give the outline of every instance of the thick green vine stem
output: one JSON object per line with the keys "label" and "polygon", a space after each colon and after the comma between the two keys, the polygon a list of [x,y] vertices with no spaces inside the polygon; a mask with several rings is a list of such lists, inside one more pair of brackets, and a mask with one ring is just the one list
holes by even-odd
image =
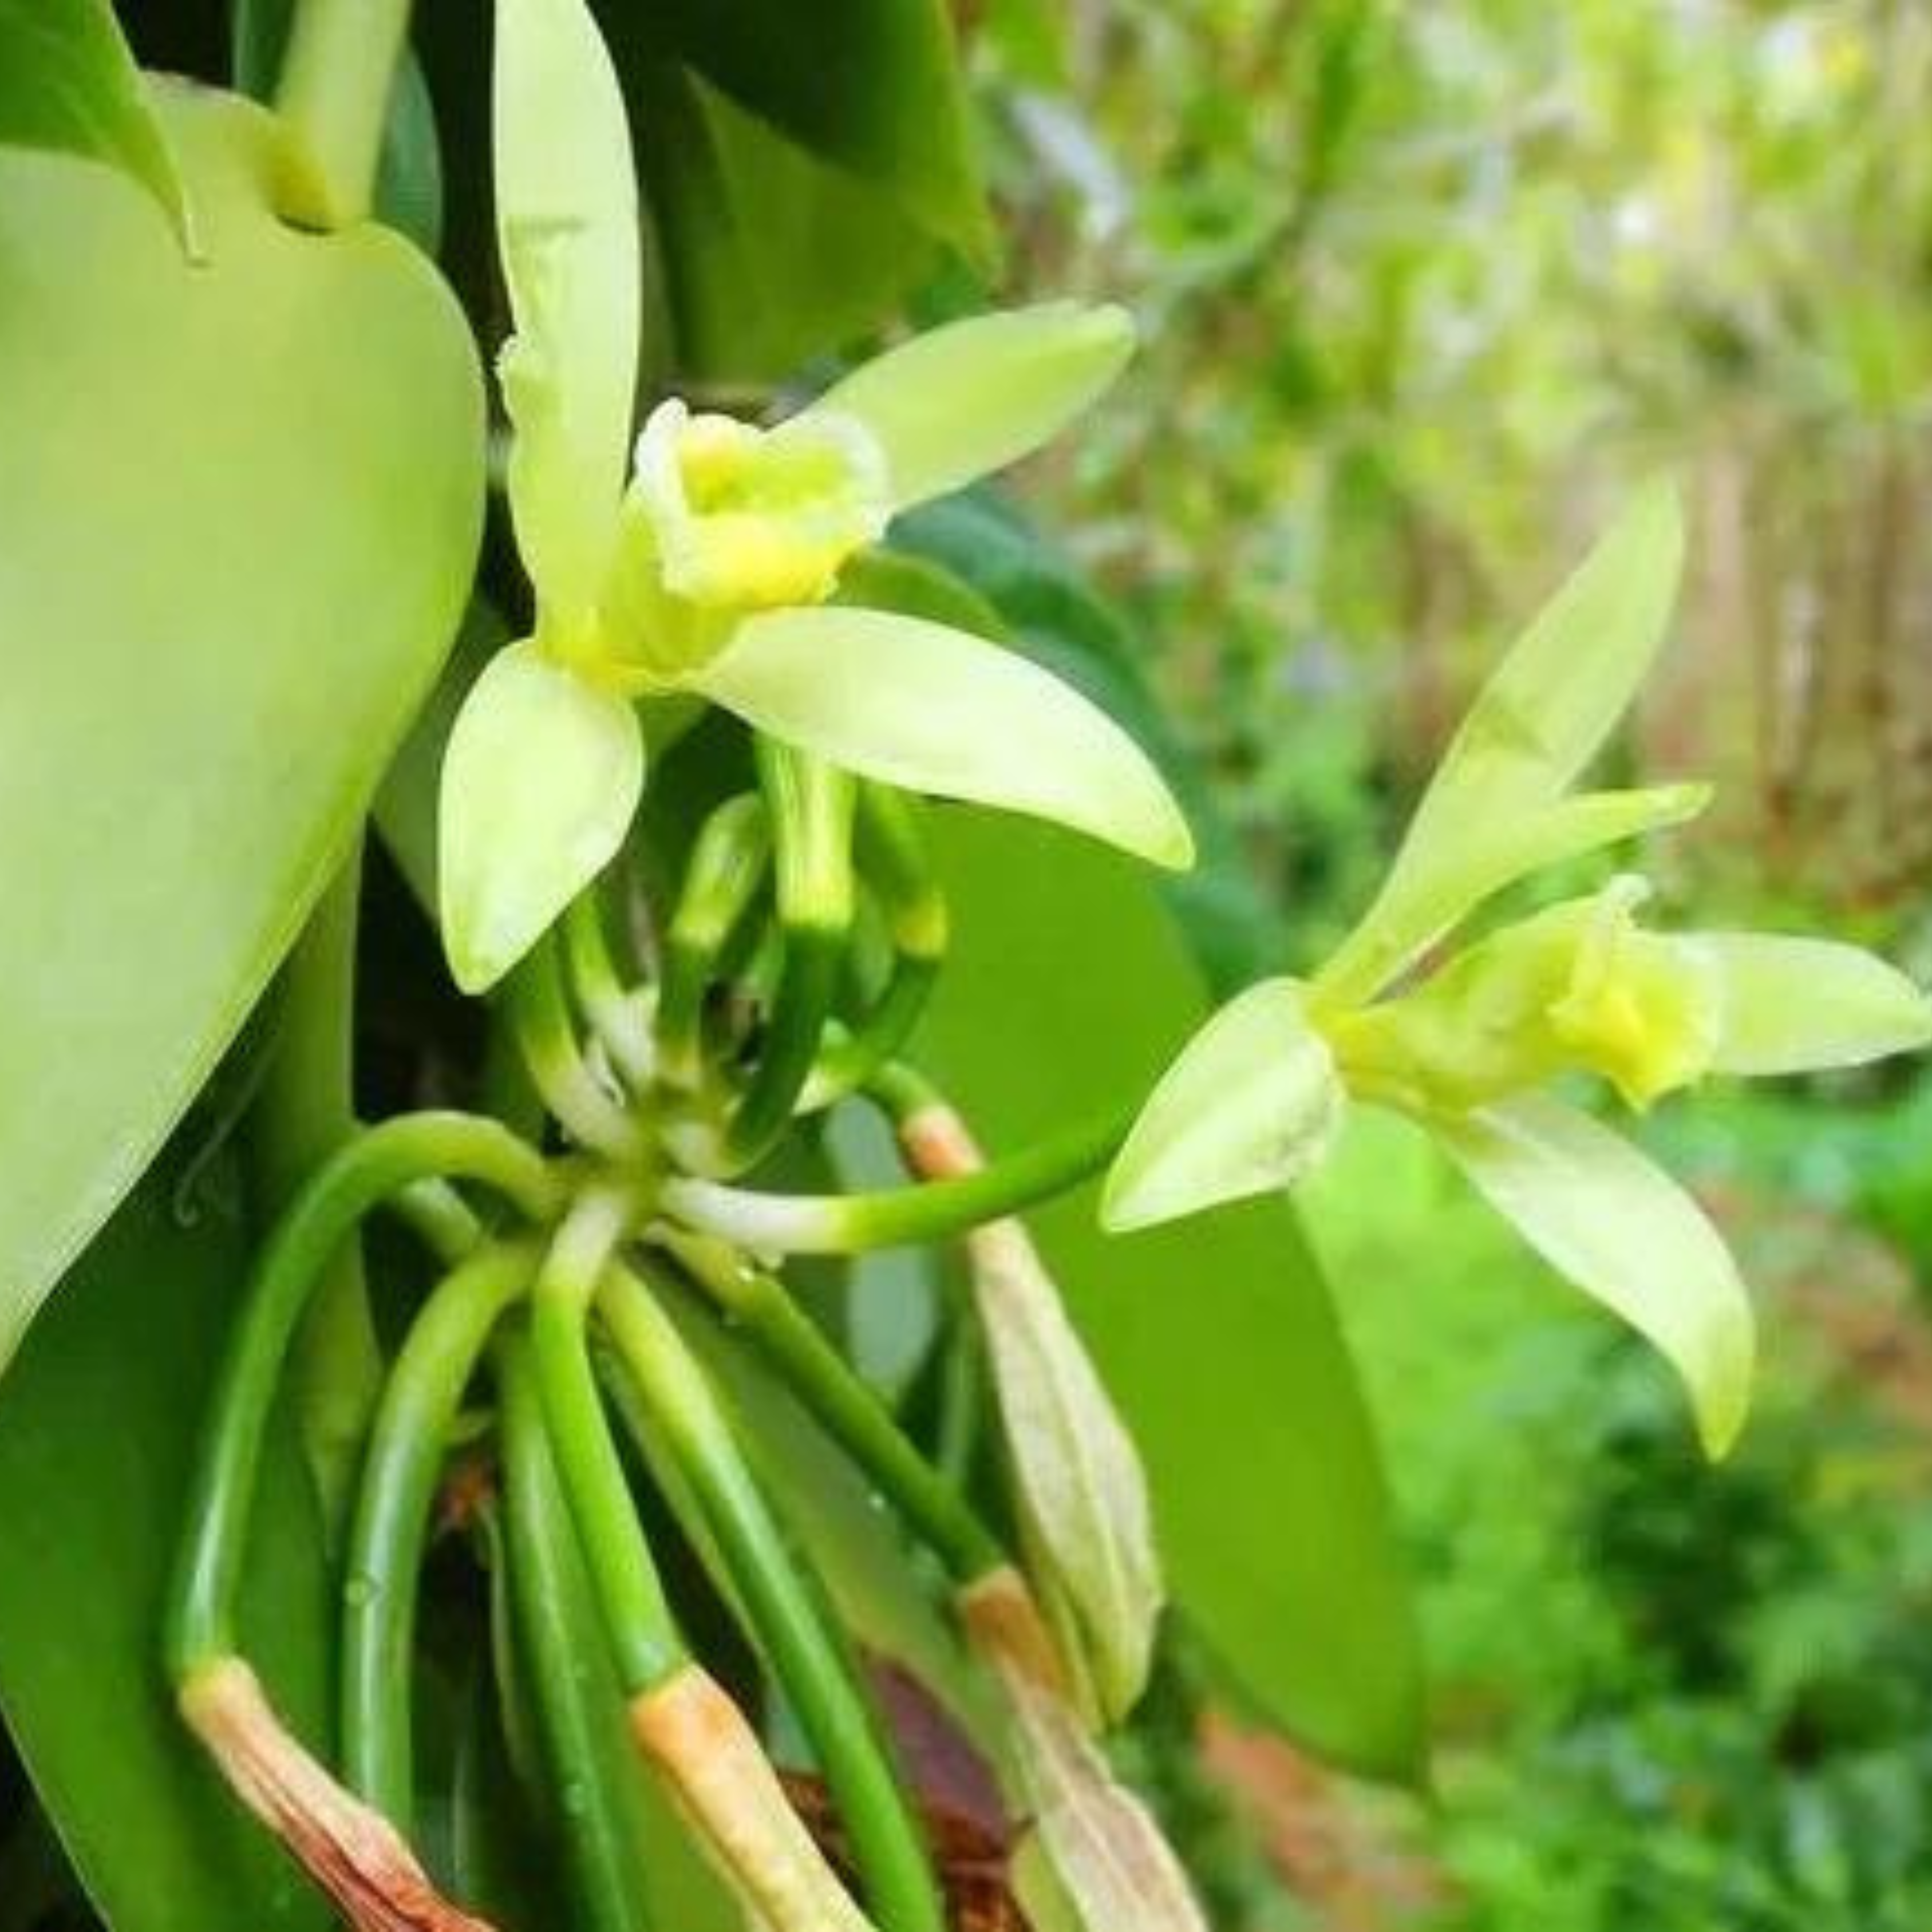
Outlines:
{"label": "thick green vine stem", "polygon": [[464,1114],[435,1112],[400,1116],[359,1133],[323,1166],[292,1203],[260,1255],[219,1370],[186,1517],[186,1531],[170,1600],[166,1654],[178,1682],[201,1664],[233,1651],[234,1612],[256,1474],[272,1403],[298,1325],[316,1286],[342,1241],[370,1210],[400,1190],[430,1178],[480,1182],[506,1195],[526,1218],[542,1224],[560,1208],[557,1183],[540,1154],[498,1124]]}
{"label": "thick green vine stem", "polygon": [[527,1337],[514,1323],[500,1336],[494,1355],[503,1480],[502,1548],[516,1652],[536,1712],[550,1790],[574,1796],[554,1808],[576,1901],[588,1932],[650,1932],[653,1924],[641,1891],[634,1812],[634,1762],[628,1750],[611,1748],[625,1726],[624,1702],[608,1678],[608,1646],[548,1437]]}
{"label": "thick green vine stem", "polygon": [[598,1290],[598,1312],[622,1367],[640,1394],[644,1412],[687,1486],[725,1567],[754,1634],[812,1742],[843,1820],[872,1917],[884,1932],[946,1932],[945,1910],[921,1829],[904,1792],[848,1655],[835,1636],[746,1462],[723,1408],[679,1333],[644,1280],[626,1268],[612,1267]]}
{"label": "thick green vine stem", "polygon": [[544,1258],[532,1294],[532,1351],[548,1436],[560,1469],[625,1691],[633,1694],[654,1689],[688,1661],[688,1652],[676,1628],[602,1406],[589,1352],[586,1322],[598,1286],[635,1212],[634,1204],[620,1191],[594,1189],[578,1196]]}
{"label": "thick green vine stem", "polygon": [[435,1290],[412,1323],[388,1376],[368,1444],[347,1554],[340,1675],[340,1742],[345,1781],[404,1831],[410,1830],[414,1802],[412,1664],[418,1579],[436,1487],[460,1404],[494,1329],[534,1279],[539,1255],[531,1243],[488,1244],[457,1268]]}
{"label": "thick green vine stem", "polygon": [[700,1179],[676,1176],[664,1182],[658,1196],[662,1210],[687,1227],[755,1253],[842,1254],[949,1239],[989,1220],[1018,1213],[1096,1174],[1117,1153],[1136,1113],[1130,1108],[1108,1114],[962,1178],[870,1192],[838,1196],[802,1196],[763,1193]]}
{"label": "thick green vine stem", "polygon": [[784,941],[781,968],[764,1040],[752,1079],[728,1124],[723,1151],[726,1171],[740,1171],[759,1159],[786,1130],[817,1058],[826,1022],[830,1016],[850,937],[854,904],[853,845],[856,788],[848,773],[760,736],[756,752],[772,830],[778,916]]}
{"label": "thick green vine stem", "polygon": [[410,0],[297,0],[275,97],[276,108],[296,133],[303,165],[286,184],[285,212],[292,219],[329,230],[363,220],[370,208],[384,130],[410,14]]}
{"label": "thick green vine stem", "polygon": [[[360,916],[362,867],[359,844],[347,855],[320,899],[280,971],[280,1018],[260,1089],[248,1114],[250,1198],[265,1221],[280,1214],[319,1165],[357,1130],[352,1086],[356,957]],[[329,1542],[338,1543],[352,1490],[356,1464],[380,1387],[382,1364],[358,1244],[350,1240],[333,1257],[297,1340],[294,1377],[304,1450],[320,1497]]]}
{"label": "thick green vine stem", "polygon": [[666,1229],[661,1239],[682,1271],[752,1346],[944,1564],[956,1583],[964,1586],[1004,1566],[1010,1558],[957,1486],[928,1460],[898,1425],[883,1400],[857,1373],[776,1278],[720,1242]]}

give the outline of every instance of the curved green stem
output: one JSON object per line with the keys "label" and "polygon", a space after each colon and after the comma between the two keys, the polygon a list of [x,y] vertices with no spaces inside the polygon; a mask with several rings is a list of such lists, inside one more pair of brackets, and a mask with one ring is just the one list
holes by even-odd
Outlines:
{"label": "curved green stem", "polygon": [[[262,1084],[248,1115],[248,1144],[253,1192],[265,1222],[280,1214],[310,1174],[357,1130],[352,1089],[355,977],[362,870],[359,846],[348,854],[319,901],[281,970],[281,1016]],[[321,1500],[330,1541],[337,1540],[353,1488],[355,1468],[380,1388],[382,1360],[369,1302],[359,1244],[350,1240],[332,1258],[298,1337],[294,1378],[304,1452]]]}
{"label": "curved green stem", "polygon": [[534,1246],[526,1243],[483,1247],[444,1279],[416,1318],[394,1363],[370,1438],[347,1554],[340,1690],[344,1774],[350,1787],[407,1832],[414,1802],[412,1660],[418,1581],[435,1492],[462,1400],[494,1328],[532,1280],[538,1258]]}
{"label": "curved green stem", "polygon": [[620,1162],[635,1157],[644,1143],[638,1123],[599,1080],[584,1055],[577,1038],[553,936],[545,935],[532,950],[507,982],[507,1011],[523,1059],[546,1106],[577,1143]]}
{"label": "curved green stem", "polygon": [[701,1180],[677,1178],[664,1183],[659,1197],[664,1210],[690,1228],[756,1253],[836,1254],[944,1240],[1050,1198],[1100,1172],[1118,1150],[1137,1110],[1130,1108],[1106,1115],[966,1176],[872,1192],[839,1196],[766,1194]]}
{"label": "curved green stem", "polygon": [[410,10],[410,0],[298,0],[275,95],[275,106],[295,132],[306,166],[289,185],[290,218],[326,229],[340,228],[363,219],[368,212],[397,68],[404,49]]}
{"label": "curved green stem", "polygon": [[683,1271],[728,1322],[734,1332],[744,1336],[905,1520],[915,1534],[935,1551],[957,1584],[968,1583],[1007,1563],[1007,1554],[958,1486],[930,1462],[900,1428],[884,1400],[855,1371],[777,1279],[719,1242],[666,1231],[663,1244]]}
{"label": "curved green stem", "polygon": [[648,1932],[653,1922],[643,1900],[634,1809],[634,1760],[623,1745],[625,1707],[610,1676],[602,1628],[548,1440],[526,1336],[511,1332],[501,1336],[496,1353],[503,1468],[505,1544],[518,1652],[524,1665],[554,1789],[574,1796],[556,1808],[574,1893],[589,1932]]}
{"label": "curved green stem", "polygon": [[199,1664],[233,1651],[233,1613],[256,1474],[272,1403],[296,1328],[316,1284],[344,1239],[372,1208],[410,1185],[433,1177],[476,1180],[498,1190],[532,1220],[547,1221],[559,1208],[557,1184],[540,1155],[498,1124],[465,1114],[429,1113],[399,1117],[362,1132],[326,1162],[291,1205],[259,1257],[218,1372],[187,1513],[185,1538],[170,1599],[167,1658],[173,1675],[184,1678]]}
{"label": "curved green stem", "polygon": [[946,954],[949,929],[947,908],[930,861],[922,817],[922,800],[868,781],[860,786],[856,852],[862,878],[884,911],[894,951],[891,972],[872,1010],[845,1034],[832,1038],[820,1054],[803,1100],[806,1108],[820,1110],[865,1084],[897,1054],[917,1024]]}
{"label": "curved green stem", "polygon": [[712,812],[693,844],[676,911],[666,935],[655,1028],[661,1076],[670,1085],[694,1090],[702,1076],[704,1000],[714,976],[758,893],[770,863],[771,847],[766,807],[762,797],[747,793],[726,800]]}
{"label": "curved green stem", "polygon": [[906,1798],[850,1660],[836,1638],[746,1465],[720,1402],[676,1330],[643,1281],[626,1268],[608,1270],[598,1292],[598,1312],[622,1366],[637,1386],[646,1410],[688,1486],[725,1565],[752,1630],[812,1741],[838,1808],[872,1912],[883,1932],[946,1932],[946,1913],[920,1826]]}
{"label": "curved green stem", "polygon": [[623,1689],[632,1695],[656,1688],[687,1660],[603,1410],[589,1354],[586,1320],[597,1286],[629,1223],[632,1205],[622,1195],[594,1190],[578,1197],[543,1262],[532,1297],[532,1350],[547,1429],[601,1606]]}
{"label": "curved green stem", "polygon": [[650,1031],[645,1007],[625,982],[606,933],[600,896],[594,886],[579,893],[566,909],[561,922],[562,940],[571,986],[580,1007],[616,1070],[631,1088],[640,1090],[651,1078],[652,1058]]}
{"label": "curved green stem", "polygon": [[756,748],[770,814],[776,870],[776,899],[784,947],[780,974],[755,1070],[728,1126],[723,1152],[728,1171],[754,1165],[784,1132],[812,1072],[835,1000],[849,938],[854,908],[853,835],[855,789],[849,775],[776,741],[760,738]]}

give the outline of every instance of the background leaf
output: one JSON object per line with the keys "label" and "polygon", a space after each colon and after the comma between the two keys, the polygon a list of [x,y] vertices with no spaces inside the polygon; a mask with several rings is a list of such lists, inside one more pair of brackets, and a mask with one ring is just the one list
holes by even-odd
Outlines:
{"label": "background leaf", "polygon": [[[137,1192],[75,1269],[68,1290],[28,1342],[0,1401],[0,1710],[96,1906],[117,1932],[307,1932],[330,1921],[298,1873],[228,1795],[175,1716],[159,1660],[162,1601],[188,1490],[190,1461],[220,1346],[246,1266],[238,1218],[204,1204],[190,1226],[175,1214],[170,1172]],[[244,1636],[284,1712],[310,1740],[325,1737],[325,1621],[330,1603],[311,1492],[288,1428],[277,1428],[265,1462],[243,1621]]]}
{"label": "background leaf", "polygon": [[890,195],[928,232],[972,254],[986,251],[990,233],[946,9],[940,0],[835,0],[809,10],[788,7],[778,0],[605,0],[602,10],[617,40],[628,26],[647,34],[662,53],[684,63],[742,106],[794,141]]}
{"label": "background leaf", "polygon": [[428,267],[406,243],[373,225],[323,240],[296,233],[270,212],[274,140],[268,117],[223,96],[170,93],[167,118],[194,181],[209,260],[190,268],[124,184],[95,170],[30,153],[0,154],[0,404],[10,461],[0,473],[0,599],[10,632],[0,676],[0,881],[32,893],[32,912],[0,930],[0,1364],[10,1354],[41,1297],[137,1175],[259,992],[349,839],[387,756],[454,634],[475,550],[481,498],[481,392],[467,328]]}
{"label": "background leaf", "polygon": [[164,134],[108,0],[0,0],[0,144],[76,154],[118,169],[158,200],[184,238],[189,218],[183,187]]}
{"label": "background leaf", "polygon": [[[1416,1769],[1423,1746],[1420,1659],[1376,1445],[1328,1296],[1287,1203],[1274,1198],[1150,1234],[1110,1240],[1099,1234],[1091,1187],[1030,1220],[1043,1254],[1146,1460],[1172,1593],[1238,1684],[1271,1720],[1335,1760],[1370,1772],[1403,1775]],[[1053,1125],[1143,1092],[1205,1010],[1199,980],[1144,876],[1124,861],[1055,831],[976,814],[946,813],[934,827],[954,912],[954,952],[914,1054],[956,1098],[992,1154],[1015,1147]]]}

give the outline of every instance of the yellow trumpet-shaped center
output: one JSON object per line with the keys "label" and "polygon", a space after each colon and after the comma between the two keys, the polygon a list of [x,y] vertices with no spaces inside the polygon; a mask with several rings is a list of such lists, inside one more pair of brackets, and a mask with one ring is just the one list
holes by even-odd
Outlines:
{"label": "yellow trumpet-shaped center", "polygon": [[1610,1082],[1629,1106],[1640,1108],[1701,1077],[1711,1066],[1722,1022],[1718,976],[1696,941],[1642,932],[1632,916],[1648,889],[1641,879],[1619,878],[1594,899],[1566,903],[1497,932],[1450,962],[1413,992],[1377,1004],[1318,1018],[1346,1084],[1358,1095],[1420,1112],[1466,1112],[1568,1072],[1588,1072]]}
{"label": "yellow trumpet-shaped center", "polygon": [[885,458],[875,438],[857,421],[829,411],[808,412],[767,430],[718,414],[693,414],[674,398],[652,412],[639,440],[629,503],[649,538],[663,589],[672,596],[706,610],[742,612],[821,602],[831,593],[845,561],[882,535],[891,512]]}

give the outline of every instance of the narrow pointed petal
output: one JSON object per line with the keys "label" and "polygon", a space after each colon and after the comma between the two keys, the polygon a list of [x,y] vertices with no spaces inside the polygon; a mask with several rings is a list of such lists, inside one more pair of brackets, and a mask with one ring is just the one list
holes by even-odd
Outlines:
{"label": "narrow pointed petal", "polygon": [[1058,302],[962,320],[926,332],[868,362],[837,384],[811,407],[856,418],[878,438],[886,455],[894,502],[901,509],[946,492],[1018,460],[1049,440],[1113,383],[1132,352],[1135,332],[1130,316],[1120,308]]}
{"label": "narrow pointed petal", "polygon": [[1522,872],[1492,852],[1556,802],[1615,728],[1661,646],[1682,572],[1684,542],[1681,507],[1675,489],[1660,482],[1641,490],[1508,653],[1466,717],[1418,808],[1382,892],[1348,948],[1411,958],[1434,934],[1420,928],[1444,906],[1457,918],[1470,908],[1472,885],[1487,874],[1502,884]]}
{"label": "narrow pointed petal", "polygon": [[454,976],[465,992],[481,992],[500,979],[616,853],[641,793],[644,762],[640,729],[629,705],[554,665],[526,640],[497,653],[467,695],[452,730],[442,769],[439,822],[440,922]]}
{"label": "narrow pointed petal", "polygon": [[515,331],[499,366],[513,430],[508,483],[518,541],[545,622],[580,624],[596,601],[611,552],[627,460],[637,375],[641,288],[636,182],[624,104],[607,50],[584,0],[497,0],[493,94],[494,174],[499,242]]}
{"label": "narrow pointed petal", "polygon": [[1754,1322],[1747,1292],[1722,1238],[1689,1194],[1638,1150],[1580,1112],[1540,1096],[1502,1104],[1456,1121],[1434,1124],[1437,1136],[1470,1179],[1552,1268],[1636,1329],[1673,1365],[1688,1390],[1706,1452],[1715,1460],[1730,1448],[1748,1409],[1754,1353]]}
{"label": "narrow pointed petal", "polygon": [[1143,1227],[1292,1184],[1324,1156],[1343,1115],[1346,1098],[1328,1046],[1307,1022],[1305,989],[1293,980],[1274,979],[1248,988],[1208,1021],[1161,1080],[1135,1124],[1108,1178],[1101,1211],[1104,1225],[1115,1232]]}
{"label": "narrow pointed petal", "polygon": [[1192,862],[1192,841],[1184,815],[1155,768],[1130,737],[1088,700],[1021,656],[946,626],[896,614],[830,606],[771,612],[748,619],[722,654],[692,679],[696,688],[758,729],[859,774],[902,788],[994,806],[1060,822],[1163,866],[1182,869]]}
{"label": "narrow pointed petal", "polygon": [[1426,867],[1396,866],[1370,910],[1318,973],[1315,982],[1325,1000],[1352,1004],[1370,999],[1484,901],[1534,872],[1684,822],[1704,810],[1712,794],[1708,784],[1684,783],[1638,790],[1586,794],[1477,829],[1474,824],[1460,840],[1439,842],[1432,863]]}
{"label": "narrow pointed petal", "polygon": [[1745,1076],[1775,1076],[1852,1066],[1932,1045],[1932,1000],[1910,979],[1878,956],[1855,946],[1818,939],[1740,932],[1696,934],[1691,940],[1716,964],[1721,991],[1723,1023],[1712,1070]]}

